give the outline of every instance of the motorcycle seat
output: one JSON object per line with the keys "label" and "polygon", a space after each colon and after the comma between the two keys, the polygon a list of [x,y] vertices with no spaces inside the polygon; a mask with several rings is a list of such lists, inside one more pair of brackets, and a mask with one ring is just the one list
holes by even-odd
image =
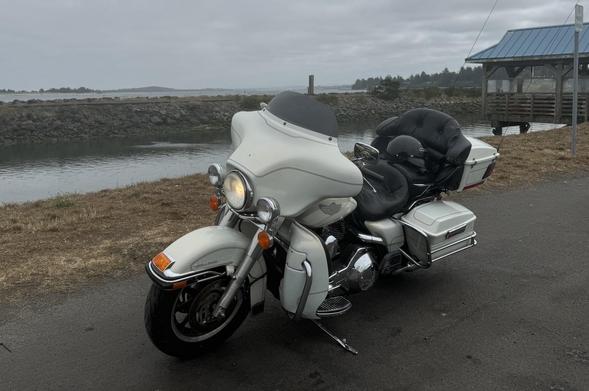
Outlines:
{"label": "motorcycle seat", "polygon": [[449,190],[455,190],[460,182],[462,170],[457,168],[463,165],[469,154],[471,147],[470,142],[463,136],[458,123],[453,117],[441,112],[424,108],[420,108],[406,111],[399,117],[390,118],[382,122],[375,130],[377,136],[373,141],[371,145],[379,150],[381,158],[392,161],[392,157],[386,151],[389,142],[400,135],[408,135],[418,139],[426,151],[425,166],[427,174],[421,173],[420,169],[408,165],[394,164],[406,177],[410,185],[410,192],[412,197],[419,195],[418,188],[422,188],[422,184],[436,183],[443,179],[442,185]]}
{"label": "motorcycle seat", "polygon": [[413,166],[406,164],[402,164],[392,164],[392,166],[404,175],[408,182],[409,196],[410,199],[427,196],[427,193],[423,194],[431,187],[434,182],[430,175],[427,171],[419,169]]}
{"label": "motorcycle seat", "polygon": [[384,160],[378,158],[378,161],[367,164],[361,168],[364,178],[364,183],[361,191],[355,198],[357,202],[357,207],[354,213],[359,221],[374,221],[389,217],[403,210],[409,198],[409,187],[405,176],[397,169]]}

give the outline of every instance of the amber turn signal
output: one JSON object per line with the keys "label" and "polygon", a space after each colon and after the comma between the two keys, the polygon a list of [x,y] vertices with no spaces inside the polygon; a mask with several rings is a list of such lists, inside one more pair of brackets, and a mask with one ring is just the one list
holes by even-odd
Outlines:
{"label": "amber turn signal", "polygon": [[260,247],[264,250],[268,249],[272,246],[273,242],[272,237],[265,231],[260,231],[258,235],[258,243]]}
{"label": "amber turn signal", "polygon": [[159,270],[162,272],[166,270],[167,268],[171,266],[172,262],[164,253],[158,253],[152,260],[153,265]]}
{"label": "amber turn signal", "polygon": [[214,211],[216,211],[219,209],[220,203],[219,197],[215,194],[210,195],[209,204],[210,208]]}
{"label": "amber turn signal", "polygon": [[188,281],[181,281],[179,282],[173,283],[172,288],[173,289],[180,289],[184,288],[188,285],[187,282]]}

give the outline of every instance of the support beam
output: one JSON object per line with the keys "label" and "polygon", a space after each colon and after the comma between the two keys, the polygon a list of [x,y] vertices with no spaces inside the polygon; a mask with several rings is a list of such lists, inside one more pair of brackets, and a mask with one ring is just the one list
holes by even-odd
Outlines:
{"label": "support beam", "polygon": [[487,119],[487,109],[486,104],[487,100],[488,80],[488,70],[489,66],[486,64],[482,65],[483,69],[482,86],[481,108],[481,114],[483,119]]}
{"label": "support beam", "polygon": [[562,111],[562,99],[563,89],[564,69],[562,64],[558,64],[554,65],[550,64],[546,64],[546,68],[551,70],[553,74],[555,81],[555,102],[554,119],[554,123],[561,123]]}
{"label": "support beam", "polygon": [[509,78],[512,79],[514,79],[522,73],[522,71],[527,67],[523,66],[506,66],[505,68]]}

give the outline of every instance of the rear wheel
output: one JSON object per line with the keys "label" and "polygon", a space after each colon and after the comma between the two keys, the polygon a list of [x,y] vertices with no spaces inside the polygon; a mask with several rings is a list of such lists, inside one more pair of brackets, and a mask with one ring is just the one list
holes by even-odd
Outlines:
{"label": "rear wheel", "polygon": [[228,285],[229,279],[223,279],[184,288],[180,290],[169,291],[163,290],[157,285],[153,285],[148,295],[145,307],[145,326],[148,334],[155,346],[163,352],[172,356],[187,358],[196,356],[221,344],[237,329],[246,318],[250,308],[249,293],[246,286],[238,291],[226,312],[226,316],[220,319],[213,317],[213,311]]}

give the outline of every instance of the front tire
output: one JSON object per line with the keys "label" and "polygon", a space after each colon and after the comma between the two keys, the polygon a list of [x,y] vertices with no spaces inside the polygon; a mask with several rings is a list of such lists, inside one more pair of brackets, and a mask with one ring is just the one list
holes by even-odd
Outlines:
{"label": "front tire", "polygon": [[191,358],[216,347],[225,341],[243,322],[249,313],[250,307],[249,293],[246,287],[242,287],[236,295],[231,305],[227,310],[225,319],[217,319],[211,316],[218,301],[222,295],[229,281],[228,279],[223,279],[196,285],[173,291],[165,290],[154,284],[149,291],[146,302],[144,319],[147,332],[151,340],[158,349],[169,355],[182,358]]}

